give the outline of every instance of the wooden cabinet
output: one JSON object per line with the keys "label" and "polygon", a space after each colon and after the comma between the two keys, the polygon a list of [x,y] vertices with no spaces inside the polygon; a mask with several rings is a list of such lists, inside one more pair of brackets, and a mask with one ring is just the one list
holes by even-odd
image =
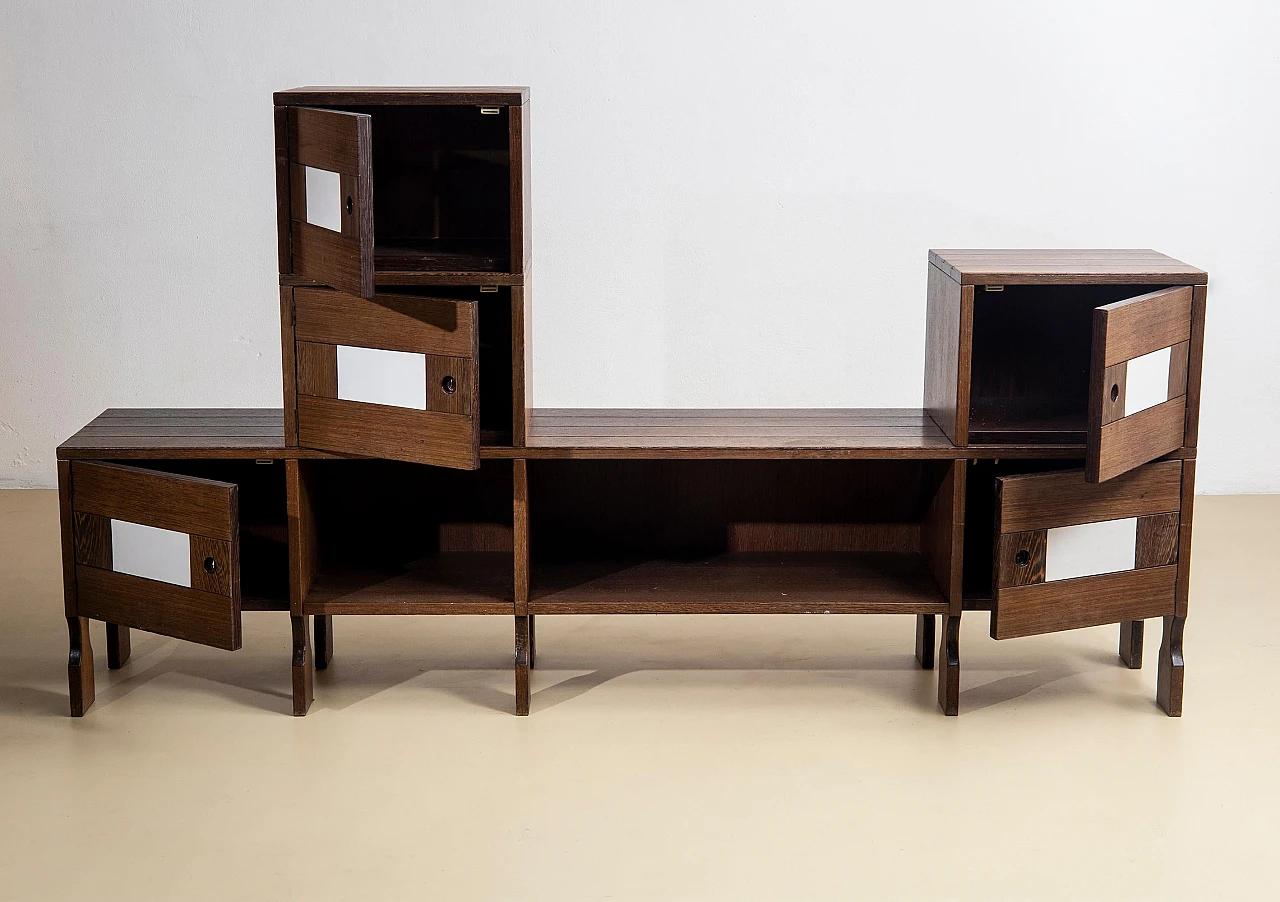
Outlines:
{"label": "wooden cabinet", "polygon": [[275,94],[283,409],[264,410],[108,410],[58,448],[71,712],[82,715],[94,699],[90,618],[108,623],[108,665],[127,666],[130,628],[232,650],[240,646],[245,611],[289,616],[294,714],[305,714],[313,698],[313,674],[335,655],[335,616],[466,614],[512,617],[515,712],[529,714],[536,617],[566,614],[904,614],[915,620],[915,661],[938,672],[938,704],[947,715],[960,711],[960,621],[966,612],[988,611],[996,640],[1117,622],[1122,663],[1141,667],[1143,622],[1163,617],[1158,699],[1171,716],[1181,712],[1206,273],[1153,251],[934,251],[929,254],[924,407],[832,410],[532,410],[531,402],[528,92],[522,88],[304,88]]}

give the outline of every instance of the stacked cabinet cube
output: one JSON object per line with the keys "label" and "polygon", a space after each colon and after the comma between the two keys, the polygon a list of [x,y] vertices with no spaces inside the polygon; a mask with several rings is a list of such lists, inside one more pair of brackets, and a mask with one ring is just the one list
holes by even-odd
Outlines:
{"label": "stacked cabinet cube", "polygon": [[58,449],[72,713],[83,714],[95,698],[89,620],[106,622],[108,666],[127,667],[132,628],[231,651],[241,647],[244,611],[278,612],[292,624],[293,713],[305,714],[313,699],[313,674],[334,656],[334,615],[479,614],[514,618],[515,711],[529,713],[536,615],[633,613],[902,614],[914,618],[916,661],[938,671],[938,704],[949,715],[960,709],[959,625],[965,611],[989,611],[993,639],[1119,623],[1121,661],[1140,667],[1144,620],[1164,618],[1158,697],[1170,715],[1180,712],[1206,274],[1154,251],[931,251],[928,265],[924,407],[858,410],[535,410],[530,407],[528,90],[521,88],[300,88],[274,96],[284,408],[263,410],[109,409]]}

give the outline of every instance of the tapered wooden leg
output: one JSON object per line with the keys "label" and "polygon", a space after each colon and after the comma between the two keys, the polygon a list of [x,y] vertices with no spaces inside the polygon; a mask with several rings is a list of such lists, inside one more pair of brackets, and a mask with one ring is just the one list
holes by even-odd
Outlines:
{"label": "tapered wooden leg", "polygon": [[528,619],[529,629],[529,668],[533,670],[536,666],[536,649],[535,626],[535,619],[534,615],[529,615]]}
{"label": "tapered wooden leg", "polygon": [[516,616],[515,621],[515,665],[516,687],[516,715],[528,715],[530,708],[530,616]]}
{"label": "tapered wooden leg", "polygon": [[88,619],[83,617],[69,616],[67,620],[69,629],[70,649],[68,664],[69,692],[71,716],[82,717],[95,701],[95,686],[93,668],[93,656],[88,624]]}
{"label": "tapered wooden leg", "polygon": [[1144,620],[1122,622],[1120,626],[1119,655],[1124,664],[1131,669],[1141,669],[1142,665],[1144,634]]}
{"label": "tapered wooden leg", "polygon": [[117,624],[107,623],[106,628],[108,663],[110,669],[119,669],[124,666],[131,654],[131,646],[130,631],[128,627],[124,627]]}
{"label": "tapered wooden leg", "polygon": [[1181,717],[1182,711],[1184,678],[1183,635],[1185,617],[1165,616],[1164,621],[1163,637],[1159,656],[1157,701],[1167,714],[1172,717]]}
{"label": "tapered wooden leg", "polygon": [[294,716],[302,716],[306,714],[314,699],[312,649],[306,616],[291,616],[293,641],[292,668],[293,712]]}
{"label": "tapered wooden leg", "polygon": [[935,616],[930,614],[917,614],[915,641],[915,657],[920,667],[926,670],[933,669],[935,665],[934,643],[935,639]]}
{"label": "tapered wooden leg", "polygon": [[960,665],[959,658],[959,643],[960,615],[941,615],[941,634],[938,657],[938,698],[940,707],[945,715],[954,716],[958,714]]}
{"label": "tapered wooden leg", "polygon": [[332,658],[333,650],[333,636],[332,615],[325,614],[314,616],[314,645],[315,670],[323,670],[327,668]]}

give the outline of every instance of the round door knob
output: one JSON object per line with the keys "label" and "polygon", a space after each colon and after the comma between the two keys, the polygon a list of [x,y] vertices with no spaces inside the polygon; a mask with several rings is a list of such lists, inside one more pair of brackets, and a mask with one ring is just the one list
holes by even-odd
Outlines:
{"label": "round door knob", "polygon": [[1026,550],[1019,550],[1016,555],[1016,562],[1019,567],[1024,567],[1028,565],[1030,561],[1030,553]]}
{"label": "round door knob", "polygon": [[443,378],[441,384],[442,390],[447,394],[451,394],[455,393],[457,387],[455,377],[448,375]]}
{"label": "round door knob", "polygon": [[354,209],[353,199],[350,195],[346,199],[345,208],[348,215],[352,214]]}
{"label": "round door knob", "polygon": [[1119,392],[1118,384],[1113,384],[1110,390],[1110,399],[1113,403],[1117,401]]}
{"label": "round door knob", "polygon": [[203,563],[204,569],[208,574],[212,574],[216,573],[218,566],[217,561],[211,556],[205,558]]}

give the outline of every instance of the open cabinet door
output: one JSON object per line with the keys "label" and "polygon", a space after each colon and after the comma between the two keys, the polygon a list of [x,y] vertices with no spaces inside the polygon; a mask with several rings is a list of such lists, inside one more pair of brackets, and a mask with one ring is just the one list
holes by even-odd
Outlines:
{"label": "open cabinet door", "polygon": [[1193,292],[1191,285],[1157,291],[1100,307],[1094,311],[1085,476],[1092,483],[1103,482],[1181,447],[1184,443]]}
{"label": "open cabinet door", "polygon": [[235,484],[114,464],[80,461],[71,464],[77,615],[231,651],[241,647],[241,597],[239,563],[238,488]]}
{"label": "open cabinet door", "polygon": [[374,294],[374,245],[371,120],[370,115],[302,107],[288,107],[288,139],[290,170],[290,233],[294,274],[302,278],[368,298]]}
{"label": "open cabinet door", "polygon": [[478,322],[475,301],[378,293],[371,301],[338,291],[298,287],[293,291],[298,439],[299,446],[340,453],[467,469],[479,467]]}

